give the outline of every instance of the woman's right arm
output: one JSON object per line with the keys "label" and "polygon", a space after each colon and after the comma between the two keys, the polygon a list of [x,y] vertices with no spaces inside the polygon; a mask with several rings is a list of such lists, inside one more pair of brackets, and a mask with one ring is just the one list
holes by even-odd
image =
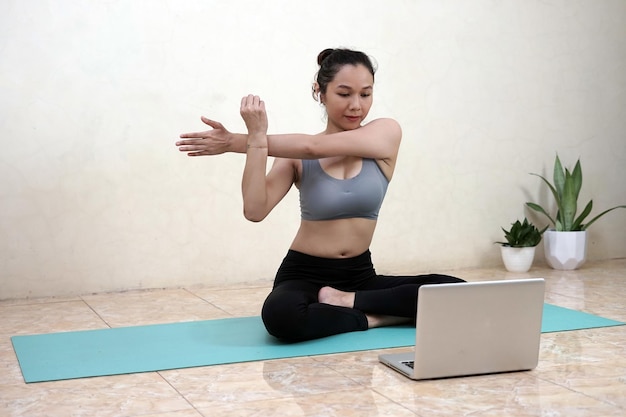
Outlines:
{"label": "woman's right arm", "polygon": [[[267,136],[269,156],[298,159],[315,159],[332,156],[354,156],[384,160],[392,160],[396,157],[401,139],[402,131],[398,123],[391,119],[377,119],[358,129],[327,135],[286,134],[278,135],[271,135]],[[176,143],[181,152],[187,152],[189,156],[217,155],[226,152],[247,153],[247,135],[232,133],[225,129],[222,124],[203,117],[201,121],[213,128],[207,131],[181,134],[181,140]]]}
{"label": "woman's right arm", "polygon": [[177,141],[176,145],[181,152],[185,152],[191,157],[217,155],[228,152],[239,153],[247,153],[247,135],[233,133],[227,130],[221,123],[202,116],[201,118],[202,122],[211,127],[211,130],[199,132],[185,133],[180,135],[181,140]]}

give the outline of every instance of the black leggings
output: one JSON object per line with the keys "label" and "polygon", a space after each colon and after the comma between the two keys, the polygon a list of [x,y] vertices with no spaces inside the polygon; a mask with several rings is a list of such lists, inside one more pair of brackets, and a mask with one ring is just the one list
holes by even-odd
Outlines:
{"label": "black leggings", "polygon": [[[344,259],[333,259],[321,258],[290,250],[284,259],[277,273],[273,289],[265,301],[262,311],[262,318],[268,332],[278,338],[294,341],[314,339],[346,332],[368,330],[368,322],[365,314],[405,317],[415,319],[418,290],[420,285],[465,282],[459,278],[435,274],[412,276],[391,276],[377,275],[373,267],[369,250],[356,257]],[[318,291],[326,285],[344,291],[355,292],[354,308],[339,307],[318,302]]]}

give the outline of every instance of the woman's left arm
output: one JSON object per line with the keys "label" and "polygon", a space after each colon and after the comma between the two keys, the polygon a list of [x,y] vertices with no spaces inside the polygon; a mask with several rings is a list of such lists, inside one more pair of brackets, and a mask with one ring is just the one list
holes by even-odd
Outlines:
{"label": "woman's left arm", "polygon": [[316,159],[335,156],[352,156],[382,160],[395,159],[397,155],[402,136],[402,131],[400,126],[394,119],[384,118],[375,120],[357,129],[330,134],[307,135],[303,134],[290,134],[268,135],[268,142],[270,155],[299,159]]}

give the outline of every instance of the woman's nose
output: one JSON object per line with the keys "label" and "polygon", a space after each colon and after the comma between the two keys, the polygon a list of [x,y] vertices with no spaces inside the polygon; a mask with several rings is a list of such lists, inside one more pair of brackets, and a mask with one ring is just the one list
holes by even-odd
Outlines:
{"label": "woman's nose", "polygon": [[350,104],[350,108],[356,110],[360,110],[361,108],[361,101],[360,97],[356,96],[351,100]]}

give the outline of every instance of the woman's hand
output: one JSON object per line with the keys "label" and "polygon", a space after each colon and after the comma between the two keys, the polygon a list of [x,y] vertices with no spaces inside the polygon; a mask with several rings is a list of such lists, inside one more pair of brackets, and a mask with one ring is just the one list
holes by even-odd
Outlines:
{"label": "woman's hand", "polygon": [[200,120],[213,129],[207,131],[181,134],[179,138],[184,139],[175,143],[181,152],[187,152],[189,157],[190,156],[218,155],[226,152],[233,151],[232,146],[233,134],[226,129],[221,123],[209,119],[203,116]]}
{"label": "woman's hand", "polygon": [[268,122],[265,108],[265,104],[258,96],[249,95],[242,98],[240,112],[248,130],[248,145],[253,146],[262,145],[267,146],[267,136]]}

